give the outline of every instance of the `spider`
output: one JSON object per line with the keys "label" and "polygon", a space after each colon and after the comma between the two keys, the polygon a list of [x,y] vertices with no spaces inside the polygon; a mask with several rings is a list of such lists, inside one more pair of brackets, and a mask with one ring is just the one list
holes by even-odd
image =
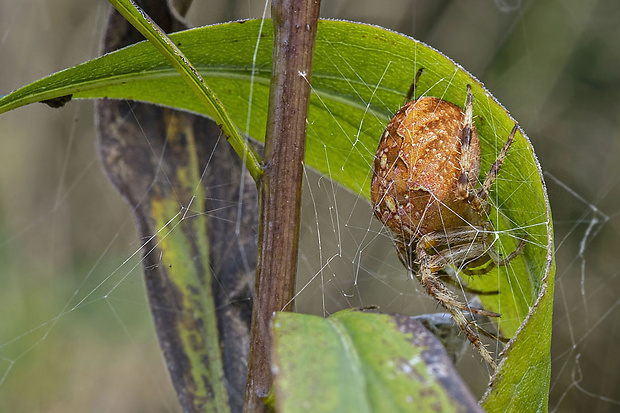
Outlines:
{"label": "spider", "polygon": [[504,259],[494,250],[494,228],[488,218],[490,207],[487,200],[490,189],[498,174],[511,146],[518,128],[515,124],[496,160],[480,186],[476,187],[480,166],[480,141],[472,119],[473,97],[469,84],[464,110],[454,104],[435,97],[412,98],[421,70],[420,68],[407,95],[406,103],[389,122],[382,136],[375,156],[371,186],[371,199],[375,214],[383,224],[394,233],[399,256],[406,268],[416,276],[430,296],[434,297],[452,316],[458,326],[487,363],[495,370],[497,364],[481,340],[477,330],[494,338],[465,317],[464,311],[490,317],[500,317],[497,313],[471,307],[459,301],[457,296],[441,281],[455,273],[454,266],[467,275],[487,274],[493,267],[505,265],[522,252],[524,241]]}

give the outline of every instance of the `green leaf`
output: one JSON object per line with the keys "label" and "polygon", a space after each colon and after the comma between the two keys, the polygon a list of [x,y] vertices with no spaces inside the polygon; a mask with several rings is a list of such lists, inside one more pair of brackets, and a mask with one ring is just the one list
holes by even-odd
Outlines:
{"label": "green leaf", "polygon": [[278,313],[274,320],[274,348],[273,359],[275,375],[274,388],[277,412],[371,412],[480,411],[476,401],[454,370],[438,339],[422,327],[420,323],[411,317],[369,313],[345,310],[325,319],[315,316],[291,313]]}
{"label": "green leaf", "polygon": [[236,126],[221,103],[178,47],[150,17],[135,5],[132,0],[109,0],[112,5],[137,29],[148,39],[176,70],[181,77],[194,92],[198,98],[204,105],[207,110],[207,114],[213,118],[220,126],[229,141],[240,157],[246,159],[246,166],[252,177],[257,180],[262,173],[259,156],[254,149],[240,134]]}
{"label": "green leaf", "polygon": [[548,411],[549,385],[551,374],[551,339],[553,296],[553,279],[551,275],[545,282],[545,286],[528,317],[522,326],[523,332],[515,337],[504,351],[505,357],[481,402],[487,412],[544,412]]}
{"label": "green leaf", "polygon": [[[417,95],[436,96],[463,107],[465,101],[467,84],[471,84],[474,96],[474,121],[481,139],[482,153],[482,174],[486,174],[514,124],[514,120],[478,81],[451,60],[429,47],[408,37],[373,26],[339,21],[320,21],[315,52],[306,154],[306,163],[352,191],[368,199],[373,157],[385,125],[402,104],[414,74],[421,66],[425,69],[416,89]],[[489,197],[492,205],[491,219],[497,231],[496,250],[505,256],[513,251],[521,239],[527,240],[524,252],[508,265],[483,276],[463,277],[471,288],[491,291],[500,290],[499,294],[479,297],[486,308],[502,314],[499,324],[501,335],[514,339],[505,352],[505,361],[500,365],[498,377],[486,398],[487,402],[513,397],[531,405],[545,406],[549,383],[549,361],[553,288],[553,241],[551,216],[542,174],[530,142],[520,130]],[[259,140],[263,139],[267,113],[268,89],[271,64],[271,25],[269,20],[235,22],[202,28],[171,35],[172,39],[197,69],[225,106],[239,129]],[[140,100],[206,114],[206,109],[177,73],[149,43],[141,43],[37,81],[0,99],[0,113],[30,103],[71,95],[75,98],[114,98]],[[544,356],[532,370],[531,365],[516,369],[510,363],[526,363],[524,358],[510,355],[519,351],[525,354],[539,354]],[[518,383],[529,378],[532,373],[536,389],[521,384],[516,390],[499,385],[500,381]]]}
{"label": "green leaf", "polygon": [[[157,227],[164,229],[156,233],[155,240],[161,253],[161,263],[170,268],[167,289],[167,294],[176,294],[178,301],[176,310],[179,314],[172,327],[176,328],[184,351],[178,358],[185,357],[184,363],[189,366],[194,385],[186,392],[191,393],[195,411],[230,412],[224,378],[221,350],[217,334],[217,320],[211,290],[211,275],[209,267],[209,246],[206,234],[206,215],[198,216],[191,220],[182,220],[183,216],[179,211],[179,193],[184,192],[195,196],[201,193],[201,187],[195,173],[199,169],[185,168],[187,173],[176,176],[180,184],[187,184],[187,187],[175,186],[177,198],[155,197],[151,200],[151,216]],[[201,204],[203,198],[196,196],[195,202]],[[193,207],[199,208],[200,204]]]}

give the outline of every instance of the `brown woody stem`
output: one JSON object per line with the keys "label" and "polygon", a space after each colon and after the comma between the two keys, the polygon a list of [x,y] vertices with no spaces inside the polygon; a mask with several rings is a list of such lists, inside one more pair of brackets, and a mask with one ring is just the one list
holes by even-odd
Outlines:
{"label": "brown woody stem", "polygon": [[251,347],[249,359],[245,412],[263,411],[265,407],[261,399],[268,394],[273,381],[270,360],[272,339],[270,329],[270,324],[275,311],[291,311],[295,290],[295,278],[297,263],[302,180],[312,64],[320,4],[320,0],[273,0],[272,5],[272,15],[274,32],[273,62],[270,88],[269,107],[264,154],[264,173],[258,183],[261,207],[258,246],[258,264],[256,276],[256,288],[252,319]]}

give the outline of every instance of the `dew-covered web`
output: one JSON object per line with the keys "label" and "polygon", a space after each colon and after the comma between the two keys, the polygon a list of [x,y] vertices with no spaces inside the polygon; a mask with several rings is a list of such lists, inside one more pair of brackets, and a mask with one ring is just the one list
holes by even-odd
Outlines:
{"label": "dew-covered web", "polygon": [[[413,35],[449,55],[486,83],[487,88],[503,102],[531,139],[543,169],[553,211],[557,266],[553,330],[550,410],[555,411],[615,411],[620,403],[618,339],[620,315],[618,256],[618,179],[620,175],[615,70],[619,62],[618,31],[613,19],[620,11],[612,0],[602,0],[592,5],[556,0],[549,10],[543,0],[488,2],[466,6],[459,2],[389,1],[374,10],[372,2],[342,1],[324,2],[322,15],[372,23]],[[103,175],[94,148],[91,103],[73,101],[60,111],[37,105],[0,115],[0,265],[0,398],[6,411],[101,411],[178,411],[177,403],[166,372],[152,324],[142,278],[142,247],[149,240],[136,238],[131,212]],[[350,99],[365,112],[361,122],[349,125],[320,90],[313,87],[314,105],[330,113],[334,135],[344,135],[350,147],[335,163],[334,137],[308,126],[324,172],[306,166],[296,309],[325,316],[347,307],[379,306],[380,311],[420,315],[442,310],[403,266],[396,255],[393,235],[374,217],[366,184],[350,190],[338,184],[346,176],[348,164],[363,158],[370,181],[372,157],[377,145],[362,138],[369,128],[383,126],[402,103],[410,84],[402,84],[402,100],[385,102],[378,93],[395,64],[389,58],[372,77],[351,75],[352,62],[335,49],[332,60],[350,86]],[[106,7],[104,1],[54,2],[10,0],[0,3],[0,93],[5,93],[31,81],[96,56]],[[524,146],[514,146],[491,194],[491,219],[499,235],[494,246],[503,255],[509,254],[528,230],[544,224],[545,217],[534,213],[526,220],[513,219],[529,206],[509,202],[525,192],[533,177],[508,165],[524,154]],[[220,11],[202,14],[198,3],[191,17],[196,25],[263,15],[265,2],[228,2]],[[483,177],[507,136],[496,132],[496,119],[485,117],[491,102],[476,98],[475,104],[491,132],[483,137]],[[468,345],[458,367],[478,394],[485,387],[488,369]],[[501,294],[500,308],[513,298],[532,302],[528,286],[519,281],[519,259],[490,276],[507,275],[511,294]],[[436,80],[432,95],[440,97],[453,84],[453,75]],[[196,216],[190,205],[179,205],[181,223]],[[535,237],[525,239],[532,248],[545,248],[544,240]],[[164,234],[180,230],[173,224],[159,228]],[[492,353],[501,350],[501,344],[488,340]],[[411,55],[412,71],[405,76],[412,80],[417,57]],[[474,295],[460,291],[460,300],[472,300]],[[546,23],[559,12],[561,23]],[[228,206],[242,212],[243,201]],[[427,94],[429,84],[415,95]],[[493,329],[487,319],[481,325]],[[496,191],[503,185],[511,191]]]}

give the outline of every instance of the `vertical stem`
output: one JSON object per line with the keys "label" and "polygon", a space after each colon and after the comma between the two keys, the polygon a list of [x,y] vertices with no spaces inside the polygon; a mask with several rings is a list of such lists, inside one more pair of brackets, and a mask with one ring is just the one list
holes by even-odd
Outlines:
{"label": "vertical stem", "polygon": [[297,263],[301,194],[301,186],[303,178],[303,166],[312,63],[320,4],[320,0],[272,0],[272,14],[274,33],[273,61],[264,156],[264,173],[259,182],[259,192],[261,207],[258,246],[258,260],[255,297],[252,319],[252,332],[246,392],[246,412],[263,411],[265,407],[261,399],[267,395],[272,383],[270,356],[272,339],[269,326],[275,311],[291,311],[295,288],[295,278]]}

